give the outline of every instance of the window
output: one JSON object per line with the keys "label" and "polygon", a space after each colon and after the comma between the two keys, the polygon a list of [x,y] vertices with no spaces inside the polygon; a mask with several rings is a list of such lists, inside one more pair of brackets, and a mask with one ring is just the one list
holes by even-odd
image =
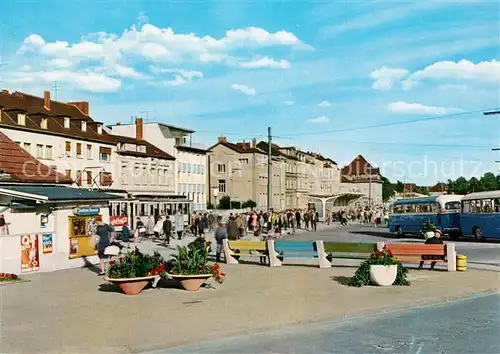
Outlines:
{"label": "window", "polygon": [[19,113],[17,117],[18,119],[18,124],[21,125],[25,126],[26,124],[26,115],[21,113]]}
{"label": "window", "polygon": [[92,185],[93,183],[92,171],[86,171],[87,177],[87,183],[88,185]]}
{"label": "window", "polygon": [[483,199],[482,202],[482,212],[485,213],[492,213],[493,211],[493,203],[492,205],[493,200],[491,199]]}
{"label": "window", "polygon": [[142,171],[142,185],[146,185],[149,184],[149,180],[148,176],[149,177],[147,173],[147,167],[143,166]]}
{"label": "window", "polygon": [[219,180],[218,182],[218,186],[219,192],[224,193],[226,193],[226,184],[225,180]]}
{"label": "window", "polygon": [[44,156],[44,146],[39,144],[37,144],[36,147],[36,157],[40,159],[42,159]]}
{"label": "window", "polygon": [[22,143],[18,141],[14,142],[20,147],[22,147]]}
{"label": "window", "polygon": [[98,134],[102,134],[102,125],[98,124],[100,125],[97,125],[97,130]]}
{"label": "window", "polygon": [[187,172],[190,173],[192,172],[192,166],[189,162],[187,165]]}
{"label": "window", "polygon": [[500,213],[500,198],[496,198],[494,201],[494,212],[496,213]]}
{"label": "window", "polygon": [[87,144],[87,159],[93,159],[93,148],[91,144]]}
{"label": "window", "polygon": [[431,212],[434,213],[438,213],[440,210],[440,205],[437,203],[430,203]]}
{"label": "window", "polygon": [[51,160],[53,159],[53,147],[48,145],[46,146],[45,147],[45,158]]}
{"label": "window", "polygon": [[29,153],[31,154],[31,144],[29,143],[24,143],[23,146],[24,150]]}
{"label": "window", "polygon": [[177,162],[177,171],[180,172],[182,171],[182,163],[181,162]]}
{"label": "window", "polygon": [[180,183],[178,183],[177,186],[177,193],[180,193],[182,188],[182,184]]}
{"label": "window", "polygon": [[99,147],[99,158],[100,162],[110,162],[111,150],[111,148],[105,147]]}
{"label": "window", "polygon": [[66,141],[65,146],[65,154],[67,157],[71,156],[71,143],[70,141]]}
{"label": "window", "polygon": [[76,184],[80,186],[81,186],[82,182],[82,172],[81,170],[77,170],[76,173]]}
{"label": "window", "polygon": [[458,201],[454,201],[456,202],[447,202],[445,205],[445,210],[460,210],[460,202]]}
{"label": "window", "polygon": [[81,130],[85,132],[87,129],[87,123],[86,121],[82,121],[81,124]]}
{"label": "window", "polygon": [[65,172],[65,174],[68,178],[72,178],[72,170],[70,169],[66,169]]}
{"label": "window", "polygon": [[140,177],[141,179],[140,171],[140,167],[138,166],[137,165],[134,169],[134,183],[137,185],[141,184],[140,183]]}
{"label": "window", "polygon": [[242,158],[244,159],[239,159],[240,164],[248,164],[249,162],[248,158]]}
{"label": "window", "polygon": [[41,125],[40,125],[42,129],[47,129],[48,127],[48,119],[46,118],[42,118],[41,123]]}
{"label": "window", "polygon": [[204,174],[204,166],[202,165],[200,165],[200,174]]}
{"label": "window", "polygon": [[169,181],[168,176],[168,169],[164,169],[163,171],[164,179],[164,183],[162,184],[167,185]]}
{"label": "window", "polygon": [[220,173],[224,173],[226,172],[226,168],[225,164],[218,164],[217,167],[217,172]]}
{"label": "window", "polygon": [[167,183],[165,183],[166,175],[167,174],[164,174],[162,169],[158,169],[158,185],[163,185]]}
{"label": "window", "polygon": [[108,172],[102,172],[98,175],[100,175],[100,182],[101,186],[111,186],[113,182],[112,178],[112,174]]}
{"label": "window", "polygon": [[156,170],[157,171],[155,167],[152,167],[150,171],[151,175],[151,183],[152,185],[156,185],[157,183],[157,174]]}
{"label": "window", "polygon": [[66,117],[64,119],[64,128],[69,129],[70,127],[70,118]]}
{"label": "window", "polygon": [[80,158],[82,158],[82,145],[81,143],[77,143],[76,146],[76,156]]}
{"label": "window", "polygon": [[127,184],[127,166],[122,164],[120,172],[121,183],[125,185]]}
{"label": "window", "polygon": [[182,163],[182,172],[186,172],[187,170],[187,164],[186,163]]}

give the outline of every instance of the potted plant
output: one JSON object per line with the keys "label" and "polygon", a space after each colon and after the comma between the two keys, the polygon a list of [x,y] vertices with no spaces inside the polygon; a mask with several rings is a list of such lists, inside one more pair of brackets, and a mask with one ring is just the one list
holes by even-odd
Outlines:
{"label": "potted plant", "polygon": [[155,286],[160,277],[165,276],[165,261],[158,251],[155,251],[153,255],[142,254],[137,248],[116,260],[111,260],[106,280],[116,285],[127,295],[137,295],[144,289],[149,282],[153,280]]}
{"label": "potted plant", "polygon": [[13,273],[0,273],[0,283],[3,283],[20,281],[21,279],[20,277]]}
{"label": "potted plant", "polygon": [[401,262],[394,258],[392,253],[386,246],[381,250],[375,250],[368,259],[364,261],[356,271],[354,276],[349,281],[349,285],[359,287],[372,284],[383,286],[397,285],[402,286],[407,286],[411,284],[407,279],[408,270]]}
{"label": "potted plant", "polygon": [[168,263],[167,270],[168,276],[179,281],[182,287],[188,291],[197,291],[210,277],[214,277],[217,282],[222,283],[225,278],[225,274],[220,271],[220,266],[217,262],[211,266],[208,265],[208,249],[204,238],[199,238],[187,246],[177,246],[177,254],[173,255],[173,259]]}
{"label": "potted plant", "polygon": [[434,237],[435,230],[437,229],[436,225],[428,220],[424,222],[421,227],[421,233],[424,237],[426,239],[433,237]]}

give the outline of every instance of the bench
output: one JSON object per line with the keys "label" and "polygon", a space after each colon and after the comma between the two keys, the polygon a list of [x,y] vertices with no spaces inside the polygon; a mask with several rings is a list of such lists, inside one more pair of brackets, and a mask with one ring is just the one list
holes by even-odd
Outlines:
{"label": "bench", "polygon": [[327,255],[328,260],[332,262],[332,259],[361,259],[361,260],[369,258],[372,252],[376,250],[378,247],[377,243],[346,243],[328,242],[324,242],[324,249]]}
{"label": "bench", "polygon": [[223,247],[225,260],[227,264],[238,264],[240,256],[251,257],[268,257],[268,252],[267,241],[252,241],[238,240],[234,241],[225,239],[223,241]]}
{"label": "bench", "polygon": [[[454,244],[413,244],[391,243],[386,244],[387,249],[391,251],[395,258],[404,263],[419,263],[420,261],[431,262],[442,262],[447,263],[448,271],[456,271],[456,252]],[[438,259],[422,259],[422,256],[432,256]]]}
{"label": "bench", "polygon": [[331,263],[328,260],[323,245],[323,241],[308,241],[304,242],[284,241],[275,241],[269,243],[270,265],[273,266],[281,266],[284,259],[287,258],[314,258],[318,259],[318,264],[320,268],[327,268],[331,267]]}

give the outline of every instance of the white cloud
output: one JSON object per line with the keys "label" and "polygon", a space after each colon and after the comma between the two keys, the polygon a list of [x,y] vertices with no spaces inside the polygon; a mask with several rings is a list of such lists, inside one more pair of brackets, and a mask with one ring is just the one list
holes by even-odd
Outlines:
{"label": "white cloud", "polygon": [[453,79],[472,80],[484,82],[490,82],[497,83],[500,78],[500,61],[494,59],[490,61],[485,61],[476,63],[463,59],[457,62],[449,61],[443,61],[437,62],[411,74],[403,83],[403,84],[406,89],[410,89],[421,80],[428,79]]}
{"label": "white cloud", "polygon": [[295,101],[291,100],[286,100],[288,101],[284,101],[283,103],[288,106],[291,106],[295,104]]}
{"label": "white cloud", "polygon": [[370,76],[374,81],[372,87],[377,90],[386,91],[391,90],[395,84],[403,78],[408,74],[408,70],[401,68],[389,68],[384,66],[371,72]]}
{"label": "white cloud", "polygon": [[49,85],[56,81],[60,84],[64,84],[73,88],[93,92],[113,92],[118,90],[121,86],[121,81],[115,78],[110,77],[100,73],[88,72],[76,72],[68,70],[51,70],[53,71],[25,72],[10,73],[3,78],[4,81],[9,83],[16,84],[20,83],[24,84],[41,85]]}
{"label": "white cloud", "polygon": [[253,69],[254,68],[265,68],[263,67],[273,68],[288,69],[291,67],[291,63],[289,61],[285,60],[275,60],[268,57],[265,57],[258,59],[247,62],[243,62],[239,63],[240,67]]}
{"label": "white cloud", "polygon": [[179,86],[188,83],[197,78],[203,78],[203,73],[199,71],[179,69],[171,69],[158,67],[154,66],[150,66],[149,68],[152,73],[159,75],[167,73],[169,74],[173,74],[174,78],[173,80],[166,81],[160,82],[161,85],[170,86]]}
{"label": "white cloud", "polygon": [[61,68],[67,68],[72,66],[72,63],[68,60],[66,59],[57,58],[47,61],[46,65],[50,67]]}
{"label": "white cloud", "polygon": [[119,64],[117,65],[116,65],[115,69],[118,75],[122,77],[129,78],[138,79],[142,77],[142,75],[136,71],[135,70],[135,69],[131,67],[127,67]]}
{"label": "white cloud", "polygon": [[448,107],[428,106],[417,103],[409,103],[401,101],[389,103],[387,107],[389,111],[396,113],[409,114],[421,114],[438,115],[460,113],[464,111],[458,108]]}
{"label": "white cloud", "polygon": [[320,116],[318,117],[306,120],[307,123],[318,124],[322,124],[329,123],[330,121],[328,117],[324,116]]}
{"label": "white cloud", "polygon": [[231,87],[234,90],[239,91],[249,96],[253,96],[256,94],[256,90],[245,85],[239,84],[232,84]]}
{"label": "white cloud", "polygon": [[325,100],[325,101],[320,102],[318,105],[318,107],[326,108],[331,106],[331,103],[330,102]]}

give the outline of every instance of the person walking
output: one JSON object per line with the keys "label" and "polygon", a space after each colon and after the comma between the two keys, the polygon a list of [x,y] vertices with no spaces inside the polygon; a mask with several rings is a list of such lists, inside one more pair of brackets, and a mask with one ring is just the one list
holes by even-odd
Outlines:
{"label": "person walking", "polygon": [[235,220],[233,216],[230,216],[227,227],[228,240],[237,240],[239,237],[239,233],[237,225]]}
{"label": "person walking", "polygon": [[96,231],[97,236],[98,235],[99,239],[97,243],[98,257],[100,261],[100,266],[101,272],[98,274],[101,276],[105,275],[105,260],[107,257],[105,254],[105,249],[109,246],[110,242],[110,234],[113,230],[109,225],[103,222],[101,214],[95,217],[95,222],[97,226]]}
{"label": "person walking", "polygon": [[[220,262],[221,260],[220,256],[223,248],[223,240],[228,238],[228,234],[227,225],[222,223],[221,222],[215,231],[214,236],[214,237],[216,241],[216,262]],[[224,256],[227,257],[227,255]]]}
{"label": "person walking", "polygon": [[184,230],[184,216],[179,210],[175,215],[175,229],[177,233],[178,240],[181,240]]}
{"label": "person walking", "polygon": [[167,245],[170,245],[170,239],[172,231],[172,223],[168,215],[167,215],[164,222],[163,223],[162,227],[164,235],[165,235],[165,240]]}

